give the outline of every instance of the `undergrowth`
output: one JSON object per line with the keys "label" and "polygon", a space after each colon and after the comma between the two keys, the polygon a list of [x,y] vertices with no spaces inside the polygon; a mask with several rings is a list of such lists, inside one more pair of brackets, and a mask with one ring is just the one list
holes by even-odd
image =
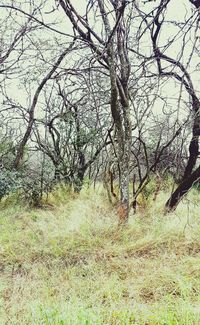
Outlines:
{"label": "undergrowth", "polygon": [[0,225],[0,324],[76,325],[89,324],[127,325],[131,324],[144,325],[183,325],[200,324],[200,229],[199,210],[200,200],[198,192],[193,190],[175,212],[167,216],[163,216],[163,205],[167,198],[165,191],[161,191],[155,202],[151,197],[148,201],[148,208],[139,207],[137,214],[130,216],[129,224],[123,228],[119,228],[115,207],[108,202],[106,194],[100,185],[96,189],[87,186],[79,195],[74,194],[62,187],[58,187],[48,198],[43,209],[31,209],[18,205],[16,199],[7,198],[1,202]]}

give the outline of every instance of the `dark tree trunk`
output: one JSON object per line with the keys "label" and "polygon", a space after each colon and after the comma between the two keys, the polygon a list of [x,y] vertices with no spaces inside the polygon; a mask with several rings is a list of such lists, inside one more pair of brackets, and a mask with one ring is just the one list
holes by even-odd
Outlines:
{"label": "dark tree trunk", "polygon": [[181,182],[177,188],[171,196],[167,202],[165,206],[165,213],[170,212],[176,209],[177,206],[180,201],[188,192],[192,187],[193,185],[199,181],[200,177],[200,165],[196,170],[185,179]]}
{"label": "dark tree trunk", "polygon": [[59,166],[60,165],[56,166],[55,165],[54,179],[55,183],[59,183],[61,180],[61,176]]}
{"label": "dark tree trunk", "polygon": [[84,168],[80,168],[77,173],[76,178],[75,176],[74,187],[75,192],[79,193],[81,190],[83,186],[83,183],[85,174],[85,170]]}
{"label": "dark tree trunk", "polygon": [[194,168],[198,158],[199,152],[199,146],[200,126],[200,104],[199,99],[195,96],[193,94],[193,103],[192,107],[194,114],[193,120],[194,118],[192,133],[192,137],[189,148],[189,157],[186,168],[184,173],[183,180],[187,178],[192,172]]}
{"label": "dark tree trunk", "polygon": [[200,176],[200,165],[193,173],[199,154],[199,147],[200,125],[200,104],[199,99],[195,96],[193,96],[193,102],[194,120],[193,124],[192,137],[189,148],[189,156],[188,160],[183,177],[178,187],[177,188],[166,203],[165,208],[166,206],[166,212],[169,211],[175,210],[179,202],[180,202],[184,195],[186,195],[193,185],[195,183],[199,180]]}

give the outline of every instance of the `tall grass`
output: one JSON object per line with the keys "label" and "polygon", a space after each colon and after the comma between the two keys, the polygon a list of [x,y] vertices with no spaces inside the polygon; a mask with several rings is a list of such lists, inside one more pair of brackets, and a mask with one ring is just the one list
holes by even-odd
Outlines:
{"label": "tall grass", "polygon": [[147,209],[141,204],[136,215],[131,215],[128,226],[119,229],[115,207],[108,202],[106,195],[100,184],[95,190],[91,187],[83,189],[79,196],[62,187],[57,188],[49,197],[45,209],[31,209],[16,204],[1,202],[0,227],[0,324],[64,324],[68,325],[91,324],[106,324],[111,325],[124,324],[152,325],[156,324],[169,325],[179,324],[183,325],[200,324],[200,228],[199,211],[200,199],[198,194],[195,190],[191,192],[186,200],[180,204],[176,212],[167,216],[163,216],[163,205],[167,198],[167,194],[163,191],[159,193],[156,202],[149,196]]}

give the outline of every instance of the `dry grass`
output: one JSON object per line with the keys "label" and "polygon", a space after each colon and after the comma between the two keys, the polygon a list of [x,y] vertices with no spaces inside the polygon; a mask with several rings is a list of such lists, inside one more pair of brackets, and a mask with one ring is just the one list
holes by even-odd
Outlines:
{"label": "dry grass", "polygon": [[147,210],[141,209],[136,216],[131,216],[128,226],[122,230],[118,228],[115,208],[108,203],[105,193],[100,186],[95,190],[91,188],[83,190],[79,196],[73,195],[61,188],[57,189],[49,198],[52,208],[40,210],[30,210],[17,206],[4,206],[1,212],[0,223],[0,302],[1,306],[0,317],[0,324],[75,324],[106,324],[111,325],[124,324],[151,325],[155,324],[170,325],[180,324],[181,325],[200,324],[200,228],[199,211],[200,199],[196,191],[191,192],[187,200],[179,206],[176,212],[164,217],[162,213],[163,204],[167,196],[162,191],[155,204],[150,198]]}

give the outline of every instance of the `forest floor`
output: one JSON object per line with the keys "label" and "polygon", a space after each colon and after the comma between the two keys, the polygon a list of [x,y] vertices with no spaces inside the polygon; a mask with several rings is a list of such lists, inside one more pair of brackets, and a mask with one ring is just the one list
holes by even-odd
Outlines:
{"label": "forest floor", "polygon": [[200,194],[194,190],[189,195],[174,213],[164,216],[162,211],[164,203],[168,196],[164,191],[160,193],[156,201],[150,198],[147,207],[140,207],[138,213],[134,216],[130,216],[129,224],[123,228],[118,228],[116,210],[108,201],[104,192],[101,187],[95,190],[91,188],[83,190],[79,196],[68,193],[61,188],[56,190],[49,198],[50,205],[42,209],[31,209],[5,201],[1,203],[0,220],[0,324],[69,325],[110,325],[123,324],[152,325],[156,324],[169,325],[181,325],[200,324]]}

